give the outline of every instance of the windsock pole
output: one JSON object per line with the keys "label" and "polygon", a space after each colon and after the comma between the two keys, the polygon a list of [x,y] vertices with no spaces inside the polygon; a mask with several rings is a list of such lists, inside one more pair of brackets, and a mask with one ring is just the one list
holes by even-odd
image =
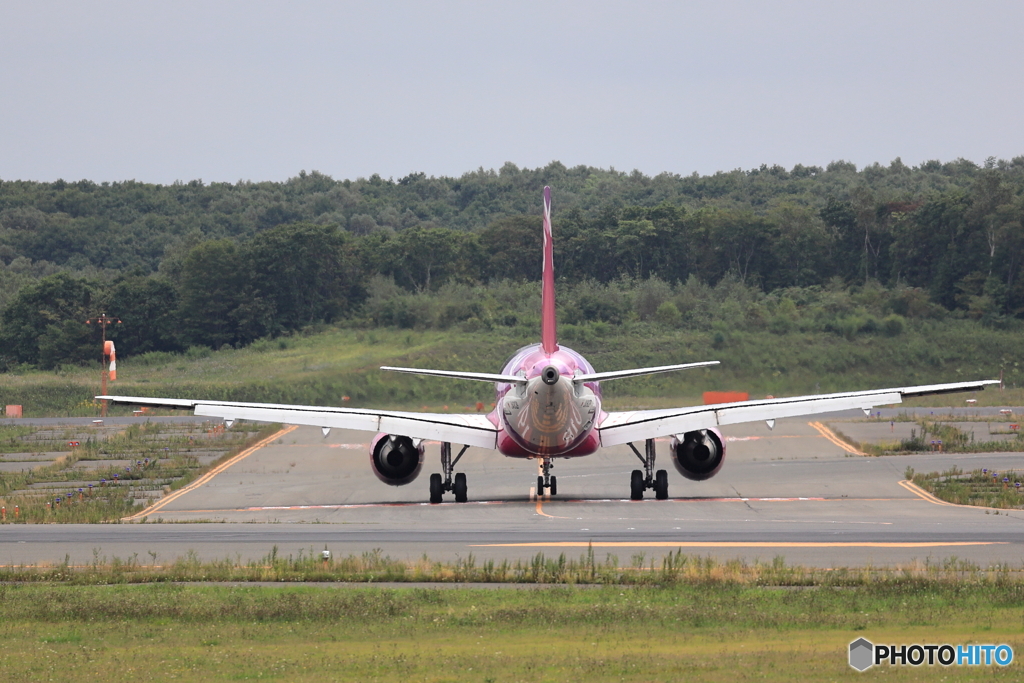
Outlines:
{"label": "windsock pole", "polygon": [[[101,395],[107,395],[107,388],[108,370],[106,365],[108,358],[110,363],[109,370],[109,378],[112,382],[116,380],[116,356],[113,341],[107,341],[105,335],[106,327],[111,324],[118,324],[122,322],[118,319],[109,317],[103,312],[99,317],[85,321],[88,324],[96,324],[100,325],[102,332],[101,378]],[[106,417],[108,401],[104,399],[101,405],[101,417]]]}

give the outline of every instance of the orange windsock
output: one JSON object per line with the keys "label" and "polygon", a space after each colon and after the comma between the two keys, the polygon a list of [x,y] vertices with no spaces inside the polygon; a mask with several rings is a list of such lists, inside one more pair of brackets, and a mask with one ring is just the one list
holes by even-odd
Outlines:
{"label": "orange windsock", "polygon": [[114,344],[112,341],[108,340],[104,344],[104,355],[109,357],[110,361],[109,374],[109,380],[114,381],[116,380],[116,354]]}

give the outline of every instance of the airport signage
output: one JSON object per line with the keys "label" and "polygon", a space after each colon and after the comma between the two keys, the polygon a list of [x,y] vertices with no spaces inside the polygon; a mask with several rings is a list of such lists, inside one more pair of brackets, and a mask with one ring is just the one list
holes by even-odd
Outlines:
{"label": "airport signage", "polygon": [[1007,666],[1012,663],[1014,656],[1013,649],[1008,645],[977,644],[971,645],[932,644],[891,645],[874,644],[862,637],[849,643],[849,666],[862,672],[875,665],[906,666],[939,665],[944,667],[953,666]]}

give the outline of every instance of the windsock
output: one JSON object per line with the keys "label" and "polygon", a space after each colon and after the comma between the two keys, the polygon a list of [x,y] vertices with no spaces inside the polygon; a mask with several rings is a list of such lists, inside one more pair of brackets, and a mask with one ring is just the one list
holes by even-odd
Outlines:
{"label": "windsock", "polygon": [[116,356],[114,344],[112,341],[108,340],[104,344],[104,355],[109,357],[110,361],[109,372],[109,381],[116,381]]}

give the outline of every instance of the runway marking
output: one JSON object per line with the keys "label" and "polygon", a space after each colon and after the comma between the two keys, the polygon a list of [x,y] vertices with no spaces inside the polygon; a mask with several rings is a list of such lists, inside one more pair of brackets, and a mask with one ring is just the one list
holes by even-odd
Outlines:
{"label": "runway marking", "polygon": [[218,474],[244,459],[264,446],[298,428],[294,425],[290,425],[267,437],[218,466],[191,484],[163,498],[144,510],[121,520],[125,522],[130,522],[158,511],[163,507],[176,499],[206,483]]}
{"label": "runway marking", "polygon": [[[431,507],[461,505],[503,505],[506,501],[468,501],[464,503],[456,503],[452,502],[435,504],[427,502],[370,503],[356,504],[334,504],[279,506],[265,506],[220,510],[225,511],[250,512],[259,511],[288,510],[327,509],[351,509],[385,507],[411,507],[418,506]],[[218,510],[196,510],[191,512],[218,512]],[[183,511],[170,511],[174,513]]]}
{"label": "runway marking", "polygon": [[[448,502],[437,504],[426,502],[361,503],[347,504],[321,504],[301,505],[255,506],[242,508],[200,509],[186,510],[148,510],[148,514],[172,514],[277,511],[298,510],[379,508],[400,507],[444,507],[468,505],[501,505],[523,503],[534,503],[539,507],[544,501],[531,495],[529,500],[516,499],[508,500],[470,501],[463,503]],[[619,499],[567,499],[547,502],[556,502],[566,504],[634,503],[648,503],[654,505],[667,502],[686,503],[719,502],[839,502],[890,501],[915,502],[919,499],[897,498],[825,498],[821,497],[785,498],[737,498],[707,498],[671,499],[667,501]],[[560,519],[572,519],[548,514],[535,507],[538,513],[544,516]]]}
{"label": "runway marking", "polygon": [[569,517],[563,517],[559,516],[551,515],[543,511],[543,500],[539,497],[536,502],[536,513],[542,516],[555,519],[573,519]]}
{"label": "runway marking", "polygon": [[725,541],[721,542],[709,541],[662,541],[606,542],[601,541],[587,542],[550,542],[491,544],[473,544],[468,547],[583,547],[606,548],[639,547],[656,547],[731,548],[847,548],[862,547],[885,548],[922,548],[960,546],[1004,545],[1010,542],[955,541],[951,542],[757,542]]}
{"label": "runway marking", "polygon": [[776,434],[778,435],[758,436],[749,436],[741,437],[725,436],[725,442],[739,442],[752,441],[764,439],[804,438],[818,438],[813,435],[788,435]]}
{"label": "runway marking", "polygon": [[816,430],[825,438],[845,451],[857,455],[867,457],[867,454],[855,448],[841,439],[831,430],[823,424],[819,422],[808,422],[809,425]]}

